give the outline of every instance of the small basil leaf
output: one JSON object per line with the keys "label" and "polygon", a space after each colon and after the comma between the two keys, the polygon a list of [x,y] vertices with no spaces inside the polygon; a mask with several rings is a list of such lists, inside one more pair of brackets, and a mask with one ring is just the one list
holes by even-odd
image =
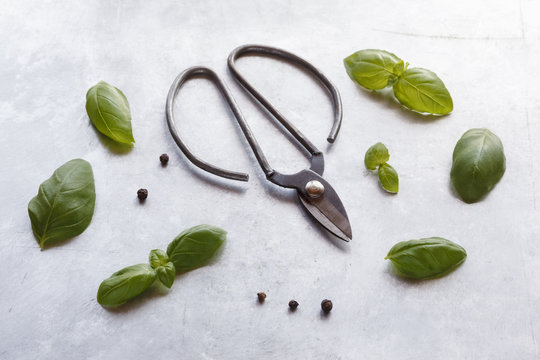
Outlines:
{"label": "small basil leaf", "polygon": [[91,121],[100,132],[117,142],[127,144],[135,143],[132,132],[131,117],[130,109],[128,101],[122,91],[104,81],[100,81],[99,83],[89,89],[86,95],[86,107],[87,113]]}
{"label": "small basil leaf", "polygon": [[387,191],[393,193],[398,193],[399,187],[399,179],[397,173],[389,164],[385,163],[380,165],[378,170],[378,174],[380,182],[383,188]]}
{"label": "small basil leaf", "polygon": [[366,168],[370,170],[374,170],[380,165],[386,163],[389,159],[389,153],[387,147],[383,144],[379,142],[368,149],[365,155],[364,161]]}
{"label": "small basil leaf", "polygon": [[119,271],[114,273],[107,279],[102,282],[98,290],[97,296],[97,300],[101,305],[108,306],[116,306],[120,305],[142,293],[152,285],[156,278],[156,272],[149,264],[138,264],[127,267]]}
{"label": "small basil leaf", "polygon": [[64,240],[80,234],[88,227],[93,216],[95,203],[95,190],[94,179],[91,165],[87,161],[80,159],[74,159],[66,163],[57,169],[52,176],[40,185],[38,193],[28,204],[28,210],[33,232],[39,242],[41,249],[46,243]]}
{"label": "small basil leaf", "polygon": [[226,238],[226,232],[218,227],[207,225],[198,225],[182,232],[170,243],[167,249],[167,254],[174,265],[177,272],[181,273],[186,272],[205,265],[214,255],[224,242]]}
{"label": "small basil leaf", "polygon": [[426,69],[418,68],[412,68],[404,71],[400,78],[393,86],[394,94],[400,103],[410,109],[422,113],[426,113],[438,115],[442,115],[450,113],[453,109],[453,102],[449,92],[440,78],[434,73]]}
{"label": "small basil leaf", "polygon": [[365,88],[372,90],[382,89],[393,84],[398,78],[404,70],[404,62],[394,54],[381,50],[366,49],[358,51],[349,56],[344,59],[344,64],[349,77]]}
{"label": "small basil leaf", "polygon": [[390,259],[399,275],[416,279],[422,279],[431,278],[443,275],[454,269],[465,261],[467,255],[464,248],[448,240],[438,237],[413,240],[400,242],[393,246],[385,259]]}
{"label": "small basil leaf", "polygon": [[497,183],[502,177],[505,172],[506,166],[506,161],[502,143],[497,136],[487,129],[470,129],[460,138],[455,147],[453,154],[453,161],[450,176],[453,184],[457,192],[465,202],[470,203],[477,202],[489,192]]}
{"label": "small basil leaf", "polygon": [[159,267],[155,268],[157,275],[158,278],[162,284],[169,288],[173,285],[176,272],[174,264],[172,262],[169,262]]}
{"label": "small basil leaf", "polygon": [[168,263],[169,262],[169,258],[165,252],[166,251],[164,251],[160,249],[155,249],[150,252],[149,258],[149,262],[151,266],[151,267],[155,269]]}

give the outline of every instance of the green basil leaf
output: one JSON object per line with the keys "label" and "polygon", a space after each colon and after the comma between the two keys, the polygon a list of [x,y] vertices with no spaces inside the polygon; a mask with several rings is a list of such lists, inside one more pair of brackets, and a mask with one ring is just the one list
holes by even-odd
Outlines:
{"label": "green basil leaf", "polygon": [[226,231],[214,226],[208,225],[198,225],[182,232],[170,243],[167,249],[167,254],[179,273],[186,272],[205,265],[214,255],[224,242],[226,238]]}
{"label": "green basil leaf", "polygon": [[158,278],[162,284],[169,288],[173,285],[176,272],[175,266],[172,262],[169,262],[159,267],[155,268],[157,275]]}
{"label": "green basil leaf", "polygon": [[375,170],[378,166],[387,162],[390,156],[387,147],[383,144],[379,142],[368,149],[365,155],[364,163],[367,169],[371,170]]}
{"label": "green basil leaf", "polygon": [[438,115],[442,115],[450,113],[453,109],[453,102],[449,92],[440,78],[434,73],[426,69],[417,68],[406,69],[393,87],[394,94],[401,104],[410,109],[422,113],[426,113]]}
{"label": "green basil leaf", "polygon": [[394,54],[381,50],[366,49],[358,51],[349,56],[344,59],[344,64],[349,77],[365,88],[372,90],[382,89],[393,84],[403,72],[404,68],[404,62]]}
{"label": "green basil leaf", "polygon": [[150,252],[149,258],[149,262],[151,266],[151,267],[155,269],[168,263],[169,262],[169,258],[166,253],[166,252],[160,249],[155,249]]}
{"label": "green basil leaf", "polygon": [[114,273],[107,279],[102,282],[98,290],[97,296],[97,300],[101,305],[108,306],[116,306],[120,305],[142,293],[152,285],[156,278],[156,272],[149,264],[138,264],[127,267],[119,271]]}
{"label": "green basil leaf", "polygon": [[431,278],[443,275],[454,269],[465,261],[467,255],[464,248],[448,240],[438,237],[413,240],[400,242],[393,246],[385,259],[390,259],[399,275],[416,279],[422,279]]}
{"label": "green basil leaf", "polygon": [[387,191],[393,193],[398,193],[399,187],[399,180],[397,172],[389,164],[385,163],[380,165],[378,170],[378,174],[380,182],[383,188]]}
{"label": "green basil leaf", "polygon": [[453,184],[457,192],[465,202],[470,203],[477,202],[489,192],[498,182],[502,177],[505,172],[506,166],[506,161],[502,143],[498,137],[487,129],[477,129],[468,129],[456,144],[453,154],[453,161],[450,176]]}
{"label": "green basil leaf", "polygon": [[163,250],[159,249],[155,249],[150,252],[149,260],[151,267],[155,269],[157,274],[158,279],[167,287],[170,288],[173,284],[176,271],[173,263],[169,261],[169,257]]}
{"label": "green basil leaf", "polygon": [[80,234],[87,228],[91,221],[94,212],[95,202],[95,190],[94,179],[91,165],[87,161],[80,159],[74,159],[64,164],[55,171],[52,176],[40,185],[38,193],[28,204],[28,210],[33,232],[40,244],[41,249],[46,243],[64,240]]}
{"label": "green basil leaf", "polygon": [[104,81],[100,81],[99,83],[89,89],[86,95],[86,107],[87,113],[91,121],[100,132],[117,142],[127,144],[135,143],[132,133],[131,115],[128,101],[122,91]]}

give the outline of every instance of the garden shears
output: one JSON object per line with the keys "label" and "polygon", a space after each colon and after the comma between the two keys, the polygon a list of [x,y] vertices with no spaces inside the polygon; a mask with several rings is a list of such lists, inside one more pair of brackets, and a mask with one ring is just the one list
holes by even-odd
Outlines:
{"label": "garden shears", "polygon": [[230,107],[261,168],[269,181],[282,187],[295,189],[301,204],[323,227],[342,240],[348,241],[352,239],[352,233],[350,223],[344,207],[338,195],[331,185],[322,177],[324,170],[324,160],[323,153],[292,124],[261,94],[240,74],[236,66],[236,60],[243,56],[249,55],[274,57],[285,60],[306,70],[319,80],[322,85],[327,89],[333,103],[334,117],[333,125],[327,140],[330,144],[334,142],[340,129],[342,118],[342,107],[340,95],[336,87],[315,67],[305,60],[287,51],[272,47],[257,45],[244,45],[233,50],[228,58],[228,67],[233,76],[241,85],[250,94],[258,101],[259,105],[272,114],[303,147],[310,155],[311,166],[294,174],[284,174],[277,171],[270,166],[263,152],[227,86],[214,71],[206,67],[199,66],[188,68],[177,76],[170,88],[166,104],[166,116],[169,129],[174,140],[184,154],[193,164],[206,171],[224,178],[241,181],[248,181],[248,174],[226,170],[210,164],[195,156],[182,140],[176,127],[173,110],[174,99],[182,85],[188,80],[194,77],[203,76],[210,80],[215,84]]}

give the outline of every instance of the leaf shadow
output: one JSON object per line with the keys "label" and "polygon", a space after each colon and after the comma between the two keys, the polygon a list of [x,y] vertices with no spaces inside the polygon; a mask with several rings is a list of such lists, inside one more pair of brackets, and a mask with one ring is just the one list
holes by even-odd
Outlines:
{"label": "leaf shadow", "polygon": [[408,121],[417,124],[430,123],[444,118],[452,114],[437,115],[421,113],[407,108],[400,104],[394,95],[391,87],[378,90],[368,90],[359,85],[355,85],[359,93],[366,94],[371,101],[382,104],[387,108],[392,110],[396,114]]}

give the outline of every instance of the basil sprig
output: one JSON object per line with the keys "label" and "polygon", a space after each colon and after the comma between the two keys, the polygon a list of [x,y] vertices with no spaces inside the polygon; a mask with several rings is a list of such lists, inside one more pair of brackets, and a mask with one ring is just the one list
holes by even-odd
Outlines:
{"label": "basil sprig", "polygon": [[129,104],[127,99],[121,90],[103,81],[101,81],[89,89],[86,95],[86,110],[89,117],[94,126],[102,133],[116,142],[127,144],[131,144],[135,142],[132,132],[131,115]]}
{"label": "basil sprig", "polygon": [[170,289],[174,281],[175,273],[179,273],[189,271],[207,264],[226,239],[226,231],[211,225],[199,225],[186,230],[176,237],[167,249],[172,249],[169,254],[159,249],[151,250],[149,257],[149,264],[141,264],[130,266],[114,273],[100,284],[97,295],[97,300],[101,305],[113,307],[121,305],[145,291],[157,280]]}
{"label": "basil sprig", "polygon": [[438,115],[449,114],[453,109],[453,102],[449,92],[440,78],[432,71],[421,68],[408,68],[408,63],[404,64],[403,60],[393,54],[383,50],[366,49],[358,51],[344,59],[345,68],[351,79],[355,81],[363,87],[370,90],[379,90],[393,85],[394,95],[401,104],[407,108],[417,112]]}
{"label": "basil sprig", "polygon": [[453,154],[452,170],[450,174],[452,182],[457,192],[466,203],[473,203],[478,201],[486,195],[495,186],[505,173],[506,163],[502,142],[496,135],[489,130],[484,128],[477,128],[466,131],[456,145]]}
{"label": "basil sprig", "polygon": [[446,239],[438,237],[427,238],[400,242],[393,246],[385,258],[392,262],[398,274],[402,276],[417,279],[425,279],[437,277],[447,274],[465,261],[467,255],[464,248]]}
{"label": "basil sprig", "polygon": [[89,225],[93,216],[96,196],[92,167],[87,161],[80,159],[75,159],[67,162],[54,171],[53,175],[40,185],[38,193],[28,204],[28,211],[34,235],[39,242],[41,248],[50,243],[65,240],[81,234]]}
{"label": "basil sprig", "polygon": [[380,183],[385,190],[391,193],[398,193],[399,189],[399,178],[397,173],[394,168],[387,163],[390,156],[387,147],[383,144],[379,142],[368,149],[365,155],[364,161],[365,165],[368,170],[377,170]]}

